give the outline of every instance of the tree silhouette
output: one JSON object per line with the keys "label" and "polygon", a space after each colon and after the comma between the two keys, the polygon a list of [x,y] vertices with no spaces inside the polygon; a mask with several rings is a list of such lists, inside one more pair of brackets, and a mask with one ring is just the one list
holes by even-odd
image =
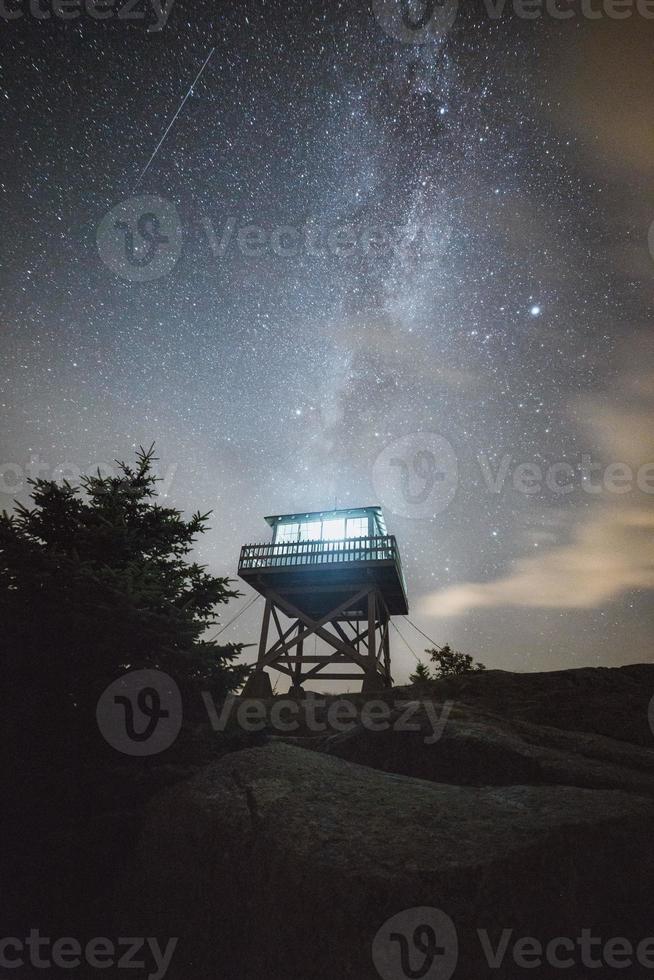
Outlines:
{"label": "tree silhouette", "polygon": [[92,710],[103,687],[125,669],[152,667],[168,671],[183,688],[205,686],[217,697],[239,686],[248,668],[233,662],[242,649],[240,644],[221,645],[201,638],[215,620],[214,607],[238,595],[227,578],[215,577],[188,557],[197,536],[206,530],[209,514],[196,513],[185,521],[180,511],[157,503],[154,447],[137,452],[135,466],[120,462],[118,476],[83,476],[80,487],[43,480],[31,480],[33,507],[17,505],[15,513],[0,515],[0,618],[4,635],[2,662],[6,706],[18,697],[33,708],[70,712]]}
{"label": "tree silhouette", "polygon": [[431,648],[425,651],[435,665],[434,678],[441,678],[486,670],[483,664],[474,662],[472,656],[452,650],[451,645],[447,644],[440,649]]}
{"label": "tree silhouette", "polygon": [[414,673],[410,675],[409,680],[411,684],[418,684],[427,682],[433,679],[426,664],[420,661],[418,662]]}

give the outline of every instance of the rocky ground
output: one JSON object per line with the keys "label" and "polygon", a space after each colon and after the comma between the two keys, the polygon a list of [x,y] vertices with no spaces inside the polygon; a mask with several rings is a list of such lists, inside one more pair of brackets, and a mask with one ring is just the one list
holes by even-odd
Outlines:
{"label": "rocky ground", "polygon": [[[152,789],[129,810],[118,796],[96,820],[95,839],[108,841],[102,886],[89,895],[89,917],[118,935],[180,937],[167,976],[173,980],[363,980],[425,977],[429,980],[534,977],[643,977],[654,975],[654,913],[654,738],[647,713],[654,690],[654,665],[639,665],[615,669],[586,669],[527,675],[490,671],[414,688],[398,688],[379,697],[388,704],[385,730],[373,731],[362,721],[363,697],[348,696],[354,717],[344,731],[316,730],[301,706],[299,730],[282,734],[270,720],[268,702],[263,732],[239,740],[232,717],[230,743],[203,741],[202,757],[160,767]],[[329,716],[330,701],[311,708],[320,729]],[[433,922],[438,951],[430,949],[428,923]],[[559,936],[564,944],[546,947]]]}

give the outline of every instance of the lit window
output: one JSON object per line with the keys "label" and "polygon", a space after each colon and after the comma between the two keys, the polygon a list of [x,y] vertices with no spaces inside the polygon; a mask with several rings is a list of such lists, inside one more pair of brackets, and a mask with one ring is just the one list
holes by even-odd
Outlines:
{"label": "lit window", "polygon": [[321,537],[321,521],[313,521],[311,522],[305,522],[300,525],[299,530],[299,540],[304,541],[308,541],[319,540]]}
{"label": "lit window", "polygon": [[327,540],[340,540],[345,538],[345,519],[331,519],[323,521],[322,528],[322,539]]}
{"label": "lit window", "polygon": [[368,521],[367,517],[359,517],[355,518],[347,518],[347,537],[349,538],[368,537]]}
{"label": "lit window", "polygon": [[275,539],[277,543],[285,543],[298,541],[300,525],[296,523],[287,523],[278,525]]}

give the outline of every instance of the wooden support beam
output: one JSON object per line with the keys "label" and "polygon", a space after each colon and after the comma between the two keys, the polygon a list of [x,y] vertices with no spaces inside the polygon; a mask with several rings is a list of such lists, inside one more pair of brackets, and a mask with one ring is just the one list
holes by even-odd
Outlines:
{"label": "wooden support beam", "polygon": [[[279,651],[283,649],[284,643],[295,629],[296,629],[297,623],[293,622],[284,632],[283,636],[274,643],[267,652],[269,654],[275,651]],[[278,628],[279,631],[279,625]]]}
{"label": "wooden support beam", "polygon": [[320,627],[335,620],[351,602],[357,601],[365,597],[374,587],[370,585],[363,588],[322,616],[319,620],[315,620],[307,614],[298,609],[288,600],[282,597],[272,590],[269,591],[270,598],[284,611],[289,610],[286,614],[301,620],[312,627],[311,632],[315,631],[316,626]]}
{"label": "wooden support beam", "polygon": [[[350,657],[364,667],[365,659],[350,645],[344,643],[338,638],[323,628],[325,624],[329,623],[332,616],[337,614],[352,600],[347,600],[338,607],[320,619],[316,621],[294,606],[271,589],[268,599],[278,605],[286,615],[294,616],[307,627],[299,636],[287,643],[287,650],[305,638],[313,634],[317,635],[331,646]],[[262,662],[265,666],[277,656],[277,652],[267,654]],[[355,595],[357,599],[362,597],[368,593],[372,587],[368,586]]]}
{"label": "wooden support beam", "polygon": [[390,685],[392,681],[390,670],[390,631],[389,627],[390,621],[386,619],[383,644],[384,654],[384,671],[387,679],[387,683]]}
{"label": "wooden support beam", "polygon": [[[347,585],[315,585],[315,591],[323,593],[321,613],[306,612],[307,601],[303,600],[304,609],[297,608],[285,585],[279,593],[270,587],[271,579],[267,579],[265,592],[266,604],[263,616],[257,663],[254,676],[267,678],[265,667],[276,670],[290,678],[292,688],[299,690],[305,681],[315,677],[327,680],[363,680],[363,691],[379,691],[390,684],[390,619],[387,605],[376,581],[370,576],[362,587],[362,578],[348,589]],[[305,641],[313,635],[329,647],[326,653],[304,656]],[[268,649],[271,617],[277,634]],[[335,605],[329,611],[325,611],[327,595]],[[287,627],[282,624],[284,616],[292,620]],[[298,587],[297,592],[307,594],[307,589]],[[308,591],[314,591],[313,584]]]}
{"label": "wooden support beam", "polygon": [[261,664],[265,658],[266,654],[266,650],[268,633],[270,620],[272,604],[271,600],[267,598],[265,605],[262,621],[262,626],[259,645],[258,656],[258,664]]}
{"label": "wooden support beam", "polygon": [[296,660],[293,677],[293,686],[296,688],[300,688],[302,680],[303,652],[304,639],[301,635],[302,629],[299,620],[297,623],[298,636],[297,651],[297,656],[294,658],[287,652],[287,660],[290,664],[291,660]]}
{"label": "wooden support beam", "polygon": [[345,643],[349,644],[353,643],[351,639],[343,629],[338,622],[332,621],[330,624]]}
{"label": "wooden support beam", "polygon": [[283,632],[275,606],[273,604],[271,612],[276,626],[279,638],[279,642],[286,657],[288,661],[288,650],[286,642],[286,634]]}
{"label": "wooden support beam", "polygon": [[289,662],[292,664],[302,661],[306,664],[315,663],[347,663],[348,659],[345,655],[335,652],[334,654],[312,655],[298,656],[292,655],[287,658],[284,658],[284,662]]}
{"label": "wooden support beam", "polygon": [[[330,593],[334,594],[341,593],[344,595],[350,592],[354,583],[345,584],[336,581],[332,584],[328,585],[322,585],[312,584],[310,589],[311,593],[319,594]],[[307,595],[307,588],[306,584],[296,585],[285,584],[284,589],[285,594],[296,594]],[[261,584],[267,590],[270,584],[266,581]],[[357,569],[360,566],[358,562]]]}
{"label": "wooden support beam", "polygon": [[[321,674],[314,675],[321,681],[361,681],[365,675],[363,674]],[[310,675],[305,674],[303,679],[306,681]]]}
{"label": "wooden support beam", "polygon": [[[376,660],[376,591],[371,591],[368,597],[368,659],[374,664]],[[369,665],[368,670],[372,667]]]}

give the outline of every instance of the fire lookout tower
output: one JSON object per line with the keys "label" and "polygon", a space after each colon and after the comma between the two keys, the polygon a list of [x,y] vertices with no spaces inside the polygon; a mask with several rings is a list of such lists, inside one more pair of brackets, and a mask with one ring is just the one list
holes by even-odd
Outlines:
{"label": "fire lookout tower", "polygon": [[[391,616],[408,612],[406,587],[395,536],[388,535],[380,506],[367,507],[265,517],[273,532],[271,543],[243,545],[237,574],[266,599],[257,662],[243,693],[256,698],[272,695],[271,680],[265,668],[272,668],[290,677],[292,692],[301,692],[304,680],[362,680],[362,692],[377,691],[391,686],[389,629]],[[313,635],[326,643],[328,652],[306,654],[305,641]],[[278,635],[270,643],[271,619]],[[280,613],[292,621],[289,626],[281,621]]]}

